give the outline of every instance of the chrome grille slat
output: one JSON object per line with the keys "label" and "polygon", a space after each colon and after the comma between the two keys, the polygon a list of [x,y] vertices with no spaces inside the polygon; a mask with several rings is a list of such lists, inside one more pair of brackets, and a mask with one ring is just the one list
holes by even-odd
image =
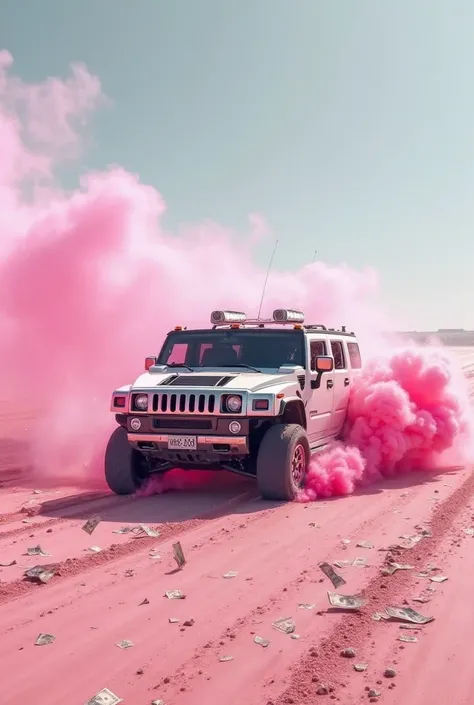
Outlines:
{"label": "chrome grille slat", "polygon": [[180,415],[214,415],[220,413],[220,403],[221,395],[214,392],[216,391],[164,391],[160,390],[160,392],[151,394],[152,398],[149,404],[149,411],[159,414]]}

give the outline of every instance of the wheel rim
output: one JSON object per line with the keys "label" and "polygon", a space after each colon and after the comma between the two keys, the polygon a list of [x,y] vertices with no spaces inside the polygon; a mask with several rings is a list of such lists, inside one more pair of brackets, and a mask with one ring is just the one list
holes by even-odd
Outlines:
{"label": "wheel rim", "polygon": [[293,481],[296,486],[301,487],[305,476],[306,470],[306,454],[304,448],[300,443],[295,448],[293,453],[292,464],[292,477]]}

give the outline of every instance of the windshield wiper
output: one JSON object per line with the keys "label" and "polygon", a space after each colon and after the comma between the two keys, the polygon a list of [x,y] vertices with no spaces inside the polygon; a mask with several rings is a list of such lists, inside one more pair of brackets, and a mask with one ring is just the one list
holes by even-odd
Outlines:
{"label": "windshield wiper", "polygon": [[185,368],[191,371],[191,372],[195,372],[195,370],[193,368],[186,364],[182,363],[168,363],[164,366],[169,367],[180,367]]}
{"label": "windshield wiper", "polygon": [[258,369],[250,365],[243,363],[233,363],[235,364],[219,365],[217,366],[220,367],[227,367],[225,368],[232,367],[240,367],[244,368],[249,369],[256,372],[261,373],[261,370]]}

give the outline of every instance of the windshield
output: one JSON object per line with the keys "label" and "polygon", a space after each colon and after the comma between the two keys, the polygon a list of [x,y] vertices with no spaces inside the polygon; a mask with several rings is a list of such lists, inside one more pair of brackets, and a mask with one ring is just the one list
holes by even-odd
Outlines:
{"label": "windshield", "polygon": [[304,334],[299,331],[280,331],[260,329],[252,330],[238,329],[179,332],[169,334],[158,358],[158,364],[185,365],[192,368],[211,367],[249,366],[255,368],[277,368],[285,364],[305,366],[305,357]]}

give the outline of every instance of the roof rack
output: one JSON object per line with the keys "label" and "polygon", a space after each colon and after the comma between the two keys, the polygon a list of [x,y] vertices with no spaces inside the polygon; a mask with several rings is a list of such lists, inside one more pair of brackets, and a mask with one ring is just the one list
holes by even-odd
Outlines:
{"label": "roof rack", "polygon": [[275,321],[272,319],[248,319],[244,322],[240,323],[221,322],[212,326],[213,330],[218,329],[243,328],[241,329],[258,328],[263,329],[267,326],[276,327],[293,327],[296,325],[307,331],[317,332],[316,331],[331,333],[339,335],[354,337],[356,333],[347,331],[345,326],[342,326],[341,329],[329,328],[322,324],[310,324],[306,325],[296,324],[292,321]]}
{"label": "roof rack", "polygon": [[272,319],[247,319],[241,323],[236,323],[224,322],[212,325],[212,329],[223,328],[228,328],[234,326],[243,327],[241,328],[254,327],[263,328],[267,325],[278,326],[294,326],[296,322],[292,321],[276,321]]}
{"label": "roof rack", "polygon": [[342,335],[354,337],[356,333],[352,332],[348,332],[345,325],[342,326],[341,329],[329,328],[321,324],[308,324],[303,327],[307,330],[321,330],[329,333],[333,333],[338,335]]}

